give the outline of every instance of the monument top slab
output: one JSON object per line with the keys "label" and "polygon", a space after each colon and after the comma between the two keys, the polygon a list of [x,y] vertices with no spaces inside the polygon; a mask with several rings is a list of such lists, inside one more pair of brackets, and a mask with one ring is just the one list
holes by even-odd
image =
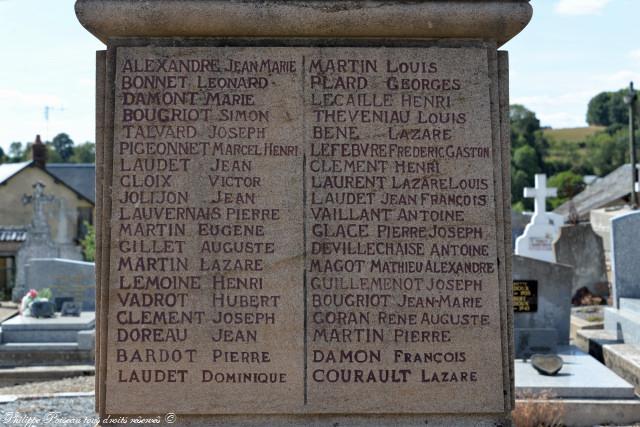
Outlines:
{"label": "monument top slab", "polygon": [[519,33],[531,20],[532,10],[528,0],[430,1],[357,1],[339,2],[324,0],[254,0],[239,2],[224,0],[158,0],[142,2],[127,2],[112,0],[77,0],[75,7],[77,16],[84,27],[103,42],[114,37],[302,37],[359,38],[382,37],[388,38],[479,39],[502,45]]}

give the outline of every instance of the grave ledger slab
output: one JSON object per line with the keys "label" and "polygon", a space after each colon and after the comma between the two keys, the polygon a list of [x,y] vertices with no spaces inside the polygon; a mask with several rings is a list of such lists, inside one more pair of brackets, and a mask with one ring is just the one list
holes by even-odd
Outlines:
{"label": "grave ledger slab", "polygon": [[[226,34],[193,33],[199,39],[153,38],[148,26],[133,25],[146,8],[125,17],[113,37],[94,26],[97,12],[112,18],[136,3],[79,1],[76,6],[82,23],[108,43],[98,86],[104,88],[97,138],[101,166],[98,301],[98,408],[101,414],[161,414],[170,410],[185,420],[195,421],[242,414],[264,419],[271,414],[320,417],[325,420],[352,415],[383,426],[384,420],[367,414],[432,415],[434,422],[484,423],[507,422],[512,403],[511,286],[506,279],[510,266],[504,190],[509,188],[504,128],[508,107],[505,85],[506,56],[496,54],[496,45],[505,41],[474,32],[470,40],[442,39],[425,26],[418,40],[355,40],[319,32],[314,39],[268,39],[218,39]],[[178,3],[186,7],[263,8],[264,16],[285,6],[323,16],[329,12],[307,2],[164,2],[149,2],[160,17]],[[531,11],[527,2],[424,2],[418,8],[453,7],[464,16],[479,8],[507,19],[510,9],[525,25]],[[354,4],[332,10],[334,20],[352,15]],[[407,5],[399,1],[394,7],[401,12]]]}

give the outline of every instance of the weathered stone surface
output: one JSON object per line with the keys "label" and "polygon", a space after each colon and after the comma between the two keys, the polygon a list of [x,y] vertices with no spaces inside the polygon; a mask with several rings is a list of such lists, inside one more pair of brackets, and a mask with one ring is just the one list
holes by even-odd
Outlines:
{"label": "weathered stone surface", "polygon": [[636,392],[640,392],[640,349],[637,345],[625,344],[607,344],[602,346],[603,350],[604,364],[635,387]]}
{"label": "weathered stone surface", "polygon": [[62,317],[58,315],[52,318],[37,319],[25,316],[17,316],[2,323],[3,332],[2,337],[3,343],[9,343],[14,345],[18,343],[39,344],[40,348],[45,348],[51,344],[64,344],[75,343],[77,339],[77,332],[84,330],[91,330],[95,328],[95,313],[84,312],[78,317]]}
{"label": "weathered stone surface", "polygon": [[608,284],[603,243],[602,238],[594,232],[589,222],[575,225],[566,225],[561,228],[559,237],[554,243],[553,248],[557,263],[573,266],[574,270],[574,277],[572,289],[572,296],[579,289],[586,287],[594,294],[601,296],[608,296]]}
{"label": "weathered stone surface", "polygon": [[[498,144],[502,151],[502,167],[498,169],[502,172],[503,188],[502,194],[504,217],[503,215],[504,245],[503,249],[505,273],[503,283],[507,284],[512,276],[512,262],[509,232],[511,228],[511,196],[510,192],[511,184],[510,156],[511,150],[511,125],[509,113],[510,109],[509,100],[509,76],[508,51],[497,51],[497,58],[498,66],[497,75],[493,78],[498,80],[499,96],[498,104],[500,125],[500,139]],[[512,300],[513,294],[509,292],[508,285],[498,287],[505,293],[504,304],[501,308],[502,316],[501,326],[506,333],[506,343],[503,342],[503,354],[507,354],[509,358],[504,358],[505,370],[509,375],[504,377],[505,387],[507,394],[505,398],[508,403],[505,413],[515,406],[514,367],[514,345]],[[497,228],[500,230],[500,223]]]}
{"label": "weathered stone surface", "polygon": [[[605,255],[605,261],[607,265],[607,272],[611,274],[611,219],[615,217],[632,211],[628,206],[621,206],[619,207],[614,207],[595,209],[590,211],[589,218],[593,231],[602,238]],[[612,276],[610,276],[608,280],[612,281]]]}
{"label": "weathered stone surface", "polygon": [[545,375],[553,376],[558,374],[562,368],[563,364],[563,360],[560,356],[551,354],[536,354],[531,357],[531,364],[540,374]]}
{"label": "weathered stone surface", "polygon": [[50,233],[50,228],[46,216],[44,206],[53,202],[56,199],[51,195],[45,193],[45,185],[41,182],[37,182],[32,185],[34,190],[32,195],[23,195],[23,204],[32,204],[33,208],[32,220],[28,228],[28,233],[25,241],[21,246],[16,257],[16,283],[12,293],[12,301],[20,301],[29,289],[29,285],[26,275],[26,265],[34,258],[59,257],[59,248],[55,246]]}
{"label": "weathered stone surface", "polygon": [[[537,336],[539,330],[555,331],[557,339],[556,345],[565,345],[569,343],[571,306],[571,292],[573,268],[566,265],[550,263],[516,255],[513,259],[513,281],[534,280],[538,282],[537,287],[538,294],[537,311],[529,313],[525,312],[515,312],[514,325],[516,336],[516,357],[521,357],[527,353],[535,353],[540,351],[531,351],[525,339],[518,340],[518,336],[530,330]],[[555,344],[548,342],[549,349],[553,348]]]}
{"label": "weathered stone surface", "polygon": [[[184,425],[306,425],[333,422],[361,425],[429,424],[434,425],[506,425],[512,402],[511,292],[505,278],[510,277],[508,172],[509,138],[506,54],[494,51],[531,12],[527,2],[338,3],[332,2],[149,2],[142,4],[80,1],[76,4],[79,17],[91,32],[110,42],[106,57],[98,55],[98,117],[97,154],[105,168],[97,170],[102,200],[98,255],[99,281],[97,404],[101,413],[166,413],[166,396],[183,396],[174,407]],[[239,47],[215,48],[229,41],[169,39],[116,39],[122,36],[199,36],[430,37],[449,41],[398,41],[393,49],[365,48],[370,42],[353,43],[361,48],[268,47],[270,42],[230,41]],[[133,218],[132,213],[146,208],[220,208],[216,218]],[[167,375],[181,376],[162,363],[130,359],[135,350],[158,352],[166,348],[187,356],[171,364],[186,380],[167,383]],[[206,316],[205,322],[135,324],[125,319],[159,311]],[[171,235],[137,234],[122,225],[136,221],[149,225],[185,221],[188,228]],[[229,69],[189,71],[163,68],[173,60],[195,59],[223,59]],[[285,373],[287,382],[272,384],[231,383],[215,375],[269,373]],[[202,279],[164,289],[136,288],[148,277],[176,276],[183,280],[193,275]],[[203,235],[211,225],[262,226],[263,233],[251,235]],[[241,69],[249,61],[293,58],[296,70]],[[172,154],[148,151],[169,143],[192,143],[191,152]],[[466,150],[482,147],[473,157],[436,152],[447,141]],[[237,243],[275,243],[265,252],[241,252]],[[229,297],[265,297],[259,305],[229,306]],[[262,83],[249,87],[219,87],[222,80],[252,79]],[[233,243],[233,250],[203,254],[204,244]],[[201,257],[207,266],[225,259],[240,260],[244,268],[203,267]],[[165,340],[130,338],[144,327],[160,333]],[[301,414],[284,416],[210,417],[193,414]],[[421,241],[430,251],[397,252],[390,245],[409,247]],[[272,216],[246,219],[230,212],[245,209]],[[168,331],[186,327],[186,340],[166,340]],[[241,352],[267,353],[269,361],[243,360]],[[335,186],[344,177],[369,179],[363,185]],[[160,159],[182,161],[176,170],[159,170]],[[276,44],[331,46],[328,42],[290,40]],[[233,102],[202,101],[215,93],[235,97]],[[481,270],[454,271],[454,266],[485,262]],[[310,60],[332,62],[342,66],[312,69]],[[248,323],[247,316],[273,315],[265,324]],[[152,295],[153,304],[129,301],[132,295]],[[145,368],[163,379],[140,383]],[[394,383],[380,381],[380,373],[405,377]],[[390,70],[388,62],[405,62],[411,70]],[[411,150],[390,155],[380,152],[396,145]],[[475,319],[472,324],[443,321],[444,317]],[[229,134],[263,127],[264,135]],[[348,68],[377,61],[379,70]],[[446,234],[425,237],[425,232],[442,226]],[[144,193],[162,194],[163,200],[141,200]],[[234,334],[219,342],[213,337],[217,330]],[[160,270],[145,261],[166,258]],[[174,204],[170,191],[188,196]],[[473,415],[431,417],[429,412]],[[141,158],[156,164],[150,168],[134,163]],[[407,111],[408,121],[387,118]],[[214,316],[232,315],[221,327]],[[429,270],[414,270],[416,263],[430,263]],[[229,184],[229,177],[257,179]],[[474,395],[473,401],[445,398]],[[210,175],[222,177],[222,186],[211,181]],[[449,360],[430,361],[436,352]],[[134,179],[152,180],[138,188]],[[355,19],[358,25],[345,25],[339,21]],[[361,98],[342,104],[348,94]],[[259,259],[260,270],[246,267]],[[489,352],[503,355],[486,362]],[[429,189],[413,177],[429,180]],[[433,131],[450,129],[452,137]],[[214,381],[197,377],[205,371]],[[146,259],[133,265],[126,258]],[[169,304],[172,293],[181,303]],[[186,132],[175,135],[177,124]],[[163,85],[172,77],[177,85]],[[394,185],[409,177],[409,184]],[[366,103],[377,96],[384,101]]]}
{"label": "weathered stone surface", "polygon": [[[106,108],[105,103],[108,97],[106,90],[106,74],[107,70],[106,57],[106,51],[96,51],[96,58],[96,184],[96,208],[95,212],[96,222],[95,251],[96,277],[96,307],[95,362],[97,367],[105,366],[105,362],[99,358],[104,358],[104,353],[100,351],[101,342],[103,338],[101,334],[103,319],[106,315],[105,305],[102,304],[103,296],[108,291],[108,287],[101,285],[101,278],[105,276],[106,267],[100,262],[103,258],[103,247],[107,246],[102,237],[104,228],[108,223],[102,219],[104,192],[104,174],[105,156],[104,152],[106,145],[104,137],[105,132]],[[100,412],[101,395],[103,384],[100,379],[102,369],[96,369],[95,396],[95,411]]]}
{"label": "weathered stone surface", "polygon": [[582,306],[580,307],[572,307],[571,312],[571,322],[570,337],[574,344],[580,347],[576,342],[579,332],[585,330],[602,330],[604,326],[604,311],[603,313],[604,306]]}
{"label": "weathered stone surface", "polygon": [[[493,415],[478,414],[470,416],[458,415],[419,415],[397,414],[381,414],[369,416],[344,414],[328,416],[324,415],[256,415],[252,416],[246,415],[221,415],[213,417],[201,416],[187,416],[178,414],[175,418],[175,425],[194,427],[324,427],[328,425],[351,427],[422,427],[426,425],[437,427],[487,427],[506,426],[510,425],[510,419]],[[119,423],[113,422],[108,425],[121,426],[130,426],[132,423]],[[138,424],[147,427],[152,427],[154,423]]]}
{"label": "weathered stone surface", "polygon": [[[214,145],[215,139],[226,140],[229,136],[218,133],[228,130],[208,125],[207,120],[191,120],[197,135],[206,135],[210,132],[218,132],[208,145],[201,144],[192,146],[203,151],[185,158],[178,171],[170,176],[171,191],[183,191],[183,206],[202,208],[200,215],[216,217],[217,225],[233,224],[239,220],[252,227],[264,225],[260,233],[264,233],[263,245],[276,242],[259,261],[260,273],[251,272],[256,259],[245,255],[240,257],[245,271],[242,276],[256,277],[254,285],[264,300],[258,308],[267,309],[275,316],[265,324],[251,330],[222,328],[212,330],[218,337],[209,330],[192,325],[188,331],[190,339],[185,351],[197,345],[199,370],[184,362],[175,368],[184,368],[185,383],[170,384],[171,388],[190,396],[188,406],[206,396],[206,404],[202,403],[200,413],[233,413],[251,410],[305,412],[321,411],[327,408],[334,412],[377,412],[390,410],[389,395],[374,393],[381,388],[365,385],[377,382],[393,381],[383,389],[401,393],[411,391],[430,398],[417,402],[403,400],[393,402],[394,409],[411,412],[460,411],[479,411],[500,412],[504,406],[504,393],[487,393],[487,390],[502,390],[503,365],[500,359],[488,364],[483,355],[502,342],[502,331],[498,328],[482,328],[480,322],[473,327],[455,328],[451,326],[444,330],[434,327],[424,330],[411,326],[413,321],[403,328],[394,327],[396,321],[388,317],[387,310],[401,310],[404,316],[415,316],[415,325],[424,322],[424,309],[436,301],[420,295],[420,291],[437,290],[440,274],[444,278],[461,268],[456,274],[463,282],[450,282],[467,288],[466,292],[480,291],[479,276],[482,283],[482,292],[475,304],[469,299],[466,312],[490,323],[500,324],[499,303],[501,296],[497,284],[497,263],[483,264],[484,256],[464,254],[471,247],[463,247],[457,242],[484,241],[489,258],[498,257],[498,248],[496,226],[499,222],[483,194],[491,195],[494,170],[490,157],[482,155],[483,149],[476,145],[482,141],[490,148],[492,141],[489,129],[483,128],[482,123],[488,119],[487,98],[488,92],[481,90],[467,91],[463,96],[451,95],[465,122],[451,125],[457,136],[425,136],[423,127],[421,139],[427,146],[433,143],[433,138],[456,141],[459,145],[469,147],[467,152],[477,151],[473,161],[467,156],[433,152],[429,155],[425,150],[423,156],[439,156],[438,163],[409,164],[405,154],[399,157],[406,159],[392,162],[388,158],[398,158],[392,151],[400,149],[392,140],[399,138],[410,144],[411,139],[407,133],[395,135],[396,131],[403,132],[401,127],[387,126],[396,119],[386,118],[387,127],[381,127],[366,120],[354,119],[359,125],[348,132],[359,132],[346,138],[355,141],[365,138],[378,151],[370,154],[377,160],[359,164],[358,170],[347,171],[366,186],[362,187],[355,181],[346,188],[381,191],[375,193],[360,191],[339,193],[335,191],[345,185],[344,168],[353,168],[354,164],[343,157],[356,157],[351,150],[360,149],[353,142],[328,144],[314,141],[334,139],[335,129],[325,126],[336,113],[321,109],[323,91],[327,91],[327,79],[339,79],[326,69],[320,79],[315,73],[322,62],[310,66],[320,58],[327,65],[334,58],[355,58],[358,64],[381,64],[390,75],[389,67],[405,58],[411,58],[416,63],[431,63],[441,71],[432,70],[432,74],[447,75],[455,86],[482,87],[480,75],[487,76],[486,51],[473,49],[423,49],[419,52],[400,49],[297,49],[261,48],[259,52],[245,48],[236,49],[230,48],[222,49],[119,48],[120,56],[116,65],[121,72],[115,82],[126,81],[134,61],[168,56],[185,59],[220,58],[220,64],[229,64],[231,59],[241,62],[269,58],[286,63],[290,61],[301,64],[308,76],[298,74],[299,69],[258,81],[277,88],[277,92],[255,90],[254,109],[269,104],[269,124],[262,135],[252,135],[257,139],[267,138],[265,143],[279,142],[282,151],[280,155],[268,151],[273,146],[255,145],[245,158],[230,154],[236,146],[231,142]],[[132,221],[139,222],[144,212],[131,198],[142,196],[133,191],[128,184],[148,175],[131,173],[135,168],[135,157],[131,157],[131,146],[144,147],[130,135],[136,128],[123,119],[134,113],[127,103],[128,91],[121,87],[116,93],[115,129],[118,133],[114,161],[113,193],[118,195],[113,201],[111,230],[119,233],[111,247],[111,283],[120,283],[111,289],[109,322],[115,326],[109,329],[109,343],[128,342],[132,344],[115,344],[116,352],[107,352],[107,377],[118,379],[107,383],[107,411],[134,413],[154,408],[153,395],[141,396],[136,402],[126,398],[128,392],[138,394],[137,373],[130,364],[123,364],[118,355],[142,349],[129,334],[138,332],[122,322],[121,312],[124,307],[134,316],[138,316],[139,310],[126,302],[132,286],[131,278],[135,271],[145,272],[147,259],[137,255],[144,252],[142,243],[132,252],[135,233],[130,232]],[[217,393],[206,384],[216,380],[217,371],[239,374],[232,360],[212,371],[202,368],[204,354],[214,352],[216,362],[221,364],[223,355],[216,353],[218,347],[199,344],[222,339],[220,334],[232,331],[234,341],[243,341],[243,350],[268,354],[268,372],[256,367],[263,373],[276,373],[287,379],[287,387],[278,388],[271,385],[270,394],[278,397],[268,402],[257,402],[263,387],[249,387],[226,383],[224,393],[211,401],[211,395]],[[237,282],[238,267],[231,267],[229,275],[235,283],[216,282],[219,272],[225,272],[224,259],[203,257],[202,250],[213,242],[195,234],[189,240],[196,240],[192,246],[180,239],[175,242],[176,252],[183,254],[187,263],[195,264],[192,270],[168,262],[163,268],[198,274],[211,296],[205,299],[200,287],[191,290],[180,307],[192,313],[205,313],[207,321],[219,322],[215,317],[232,312],[225,306],[238,301],[228,289]],[[457,354],[453,350],[463,344],[467,368],[457,367],[459,374],[470,380],[483,370],[484,385],[476,379],[470,381],[457,379],[458,385],[449,384],[450,389],[468,390],[476,385],[487,396],[472,405],[467,402],[457,402],[439,398],[440,386],[425,386],[434,383],[437,373],[416,368],[415,354],[420,353],[426,342],[451,342],[451,356]],[[457,219],[474,218],[472,226],[460,227],[452,225],[440,228],[439,223],[447,224],[446,210],[423,212],[415,208],[421,193],[411,192],[417,188],[424,190],[434,186],[444,192],[470,191],[478,198],[474,206],[459,211]],[[400,106],[409,100],[392,91],[397,77],[387,77],[379,71],[370,69],[359,73],[358,81],[367,85],[371,93],[381,96],[388,91],[386,107]],[[381,375],[378,369],[355,369],[346,362],[332,359],[351,348],[336,343],[355,340],[363,343],[376,344],[358,353],[358,357],[368,355],[370,363],[383,370],[386,380],[375,377]],[[229,171],[234,180],[244,172],[251,172],[241,181],[253,189],[246,193],[216,190],[212,197],[206,187],[221,188],[214,183],[221,179],[229,181]],[[431,236],[434,246],[429,245],[433,262],[425,263],[414,257],[428,254],[420,243],[399,244],[394,242],[418,242]],[[458,306],[453,293],[447,299],[437,303],[443,316]],[[335,198],[356,195],[359,199],[348,209],[322,207],[344,204]],[[267,210],[241,211],[243,202],[239,200],[240,195],[250,201],[243,204],[255,204],[258,200]],[[200,79],[198,73],[185,74],[186,87],[195,89]],[[411,178],[413,172],[447,176],[446,180]],[[409,109],[408,123],[420,123],[420,109]],[[385,132],[385,141],[391,140],[390,148],[375,145],[380,132]],[[305,319],[308,325],[306,335],[298,335],[303,331],[297,328],[286,329],[284,325],[301,325]],[[370,288],[379,279],[390,284],[389,292],[380,293],[380,285]],[[429,272],[433,278],[418,279],[405,274],[412,271],[423,274]],[[297,120],[290,114],[303,101],[304,112]],[[351,397],[362,393],[369,389],[367,404]],[[268,199],[259,199],[258,187],[270,189]],[[368,183],[360,174],[364,166],[373,174]],[[343,312],[341,307],[362,308],[368,311]],[[199,233],[212,233],[210,226],[199,225]],[[377,329],[367,328],[344,329],[345,326],[377,326]],[[379,289],[378,291],[357,296],[359,290]],[[456,251],[458,255],[444,257],[443,251]],[[262,216],[248,218],[238,217],[239,213]],[[432,223],[427,229],[415,220]],[[341,371],[333,369],[336,363],[347,368]],[[353,205],[371,206],[367,212]],[[432,317],[429,322],[441,323],[440,317]],[[350,225],[362,220],[372,225]],[[161,393],[164,385],[155,383],[155,388]],[[464,269],[476,269],[474,274],[464,273]],[[393,277],[403,280],[393,286]],[[464,56],[465,69],[458,66]],[[336,323],[343,327],[339,329],[328,326]],[[407,222],[415,228],[401,228]],[[306,256],[300,257],[306,242]],[[233,196],[233,200],[222,200],[226,195]],[[169,260],[179,262],[184,258],[177,257]],[[278,329],[271,326],[278,318]],[[211,221],[203,217],[200,225]],[[176,411],[184,411],[183,406],[177,406]],[[241,336],[248,331],[256,335]],[[308,141],[309,146],[301,145],[301,141]],[[387,115],[395,113],[389,107]],[[466,160],[469,166],[460,168]],[[248,398],[245,404],[240,396]],[[430,203],[439,204],[436,198]],[[154,147],[162,147],[159,141]],[[260,113],[266,110],[252,110]],[[449,118],[455,122],[461,119]],[[218,209],[223,215],[218,217]],[[168,193],[162,196],[173,197]],[[165,177],[163,183],[169,183]],[[349,330],[349,339],[345,334]]]}
{"label": "weathered stone surface", "polygon": [[267,1],[257,0],[238,2],[219,0],[159,0],[147,2],[143,5],[130,1],[104,0],[77,0],[76,13],[81,24],[105,43],[109,37],[322,37],[345,38],[379,37],[386,38],[478,39],[497,41],[501,46],[522,30],[532,17],[532,10],[528,0],[499,1],[495,0],[478,0],[461,5],[460,2],[442,1],[409,2],[401,1],[360,1],[338,2],[331,0],[317,1],[301,0],[287,1],[271,0]]}
{"label": "weathered stone surface", "polygon": [[589,355],[572,346],[567,346],[559,349],[558,354],[563,360],[564,364],[559,374],[554,376],[542,375],[536,371],[528,360],[516,360],[516,387],[519,393],[532,395],[545,394],[554,398],[567,399],[630,399],[636,401],[632,385],[621,378],[601,363]]}
{"label": "weathered stone surface", "polygon": [[515,350],[515,357],[526,359],[537,353],[543,353],[547,354],[556,352],[558,345],[558,332],[552,328],[517,328],[514,330]]}
{"label": "weathered stone surface", "polygon": [[611,218],[611,233],[613,285],[613,297],[615,306],[618,307],[621,298],[640,298],[640,212],[636,211]]}

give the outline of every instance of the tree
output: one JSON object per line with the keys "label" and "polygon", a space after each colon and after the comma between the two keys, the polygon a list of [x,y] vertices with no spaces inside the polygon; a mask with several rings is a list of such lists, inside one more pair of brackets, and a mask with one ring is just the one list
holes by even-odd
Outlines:
{"label": "tree", "polygon": [[85,260],[91,262],[95,261],[95,227],[85,221],[83,224],[86,229],[86,233],[84,237],[80,242],[82,247]]}
{"label": "tree", "polygon": [[629,156],[628,129],[619,125],[615,131],[616,126],[611,126],[607,131],[599,132],[587,139],[587,145],[591,154],[589,160],[595,173],[600,176],[604,176],[621,166],[629,162]]}
{"label": "tree", "polygon": [[557,197],[549,200],[550,206],[554,209],[566,201],[572,198],[583,190],[585,185],[582,176],[571,171],[566,171],[553,175],[548,182],[549,186],[557,188]]}
{"label": "tree", "polygon": [[60,133],[54,137],[52,141],[52,145],[54,149],[59,155],[62,160],[65,164],[73,154],[74,150],[74,143],[72,139],[65,133]]}
{"label": "tree", "polygon": [[586,121],[590,125],[609,126],[609,114],[610,92],[601,92],[590,100],[588,105]]}
{"label": "tree", "polygon": [[23,147],[21,142],[12,142],[9,147],[8,155],[9,159],[9,162],[14,163],[24,161],[26,157]]}
{"label": "tree", "polygon": [[70,160],[71,163],[95,163],[95,144],[90,142],[85,142],[85,143],[78,145],[74,147],[74,153]]}
{"label": "tree", "polygon": [[62,158],[58,152],[54,147],[52,142],[48,141],[44,143],[47,148],[47,163],[64,163],[63,159]]}
{"label": "tree", "polygon": [[587,112],[587,123],[590,125],[605,126],[609,126],[617,124],[622,124],[624,125],[628,123],[628,107],[624,102],[624,96],[627,92],[627,89],[622,89],[615,92],[601,92],[589,101]]}
{"label": "tree", "polygon": [[537,130],[540,130],[540,123],[535,114],[521,105],[515,104],[510,106],[510,120],[511,124],[512,146],[514,141],[516,141],[516,147],[526,144],[532,144],[534,141],[534,135]]}
{"label": "tree", "polygon": [[512,159],[511,163],[512,199],[512,205],[525,206],[530,209],[533,202],[524,199],[523,194],[524,187],[532,185],[535,173],[549,173],[550,167],[544,162],[549,148],[549,143],[540,126],[540,122],[534,113],[521,105],[510,105],[511,136],[511,149]]}
{"label": "tree", "polygon": [[1,164],[8,160],[6,155],[5,154],[4,150],[0,147],[0,164]]}
{"label": "tree", "polygon": [[524,145],[516,149],[513,154],[513,165],[516,170],[520,170],[531,176],[535,175],[537,168],[539,164],[539,159],[535,150],[532,146],[528,145]]}

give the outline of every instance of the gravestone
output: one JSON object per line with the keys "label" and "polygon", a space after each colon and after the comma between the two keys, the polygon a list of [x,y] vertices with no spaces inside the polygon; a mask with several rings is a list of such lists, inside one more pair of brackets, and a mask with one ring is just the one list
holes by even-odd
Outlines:
{"label": "gravestone", "polygon": [[[533,354],[540,353],[554,353],[558,346],[568,345],[570,333],[571,296],[573,270],[571,266],[537,260],[527,257],[515,255],[513,259],[513,274],[514,292],[518,291],[518,297],[525,293],[528,307],[536,307],[528,310],[522,309],[523,305],[514,305],[515,351],[517,357],[529,357]],[[525,298],[514,298],[515,303]]]}
{"label": "gravestone", "polygon": [[[431,2],[188,1],[110,2],[83,0],[75,4],[81,23],[108,44],[106,54],[98,53],[98,184],[99,190],[98,279],[97,406],[102,416],[177,413],[178,422],[206,425],[290,425],[335,424],[348,417],[350,425],[483,425],[508,424],[513,401],[509,229],[509,129],[506,54],[495,49],[525,26],[532,12],[527,1]],[[173,363],[153,362],[170,350]],[[155,356],[138,364],[141,354]]]}
{"label": "gravestone", "polygon": [[640,236],[640,211],[633,211],[628,213],[613,217],[611,221],[611,235],[613,288],[613,307],[606,307],[604,311],[604,328],[623,343],[640,346]]}
{"label": "gravestone", "polygon": [[616,206],[590,210],[589,218],[593,231],[602,238],[609,282],[613,283],[613,277],[611,274],[612,259],[611,248],[611,219],[615,217],[632,211],[629,206]]}
{"label": "gravestone", "polygon": [[548,188],[546,185],[546,175],[542,174],[535,174],[535,188],[524,188],[524,197],[529,198],[534,198],[534,213],[529,224],[526,227],[523,234],[516,239],[515,250],[514,254],[549,262],[556,262],[553,251],[553,243],[559,233],[559,229],[562,225],[564,221],[563,216],[546,211],[546,199],[550,197],[555,197],[557,193],[556,188]]}
{"label": "gravestone", "polygon": [[69,228],[76,227],[78,222],[78,213],[77,209],[70,209],[65,198],[56,199],[57,217],[57,233],[55,237],[55,245],[58,249],[58,258],[77,260],[83,260],[82,250],[81,246],[75,243],[71,237],[76,233],[70,232]]}
{"label": "gravestone", "polygon": [[59,299],[72,300],[80,306],[83,311],[95,311],[95,276],[96,272],[94,263],[53,258],[32,259],[26,267],[26,277],[30,289],[40,290],[46,288],[51,289],[54,300]]}
{"label": "gravestone", "polygon": [[28,290],[28,284],[26,280],[26,264],[33,258],[46,258],[58,256],[58,251],[51,238],[50,231],[45,210],[45,205],[52,203],[55,199],[53,195],[48,195],[44,194],[45,185],[39,181],[33,185],[34,191],[32,195],[23,195],[23,204],[33,204],[33,211],[31,223],[28,227],[26,239],[18,251],[16,258],[16,279],[15,286],[12,292],[12,299],[17,302],[25,295]]}
{"label": "gravestone", "polygon": [[609,291],[603,243],[603,239],[595,233],[589,223],[582,223],[574,225],[565,225],[561,229],[559,238],[554,243],[554,253],[558,263],[572,266],[574,270],[574,277],[572,291],[573,296],[577,290],[587,287],[592,294],[604,297],[609,296]]}
{"label": "gravestone", "polygon": [[632,212],[613,217],[611,220],[611,237],[612,259],[613,289],[614,305],[618,307],[621,298],[640,298],[640,211],[632,211]]}

